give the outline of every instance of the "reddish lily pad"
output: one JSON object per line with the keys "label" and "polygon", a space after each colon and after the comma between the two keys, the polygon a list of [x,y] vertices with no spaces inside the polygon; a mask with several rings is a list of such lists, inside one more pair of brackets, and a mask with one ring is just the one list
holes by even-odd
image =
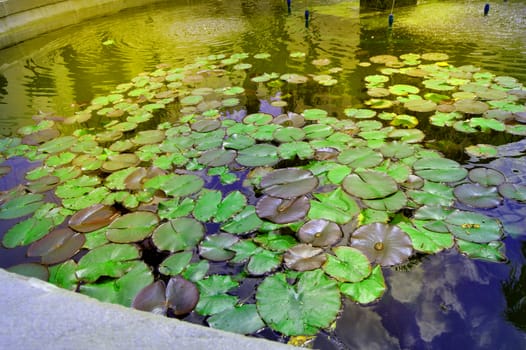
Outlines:
{"label": "reddish lily pad", "polygon": [[78,232],[92,232],[108,225],[120,215],[120,214],[114,207],[98,203],[83,209],[74,214],[70,219],[68,223],[69,227]]}
{"label": "reddish lily pad", "polygon": [[65,261],[72,257],[81,249],[85,242],[85,238],[83,234],[77,233],[68,228],[63,228],[54,230],[39,240],[30,245],[27,252],[27,256],[33,257],[34,256],[41,256],[41,264],[50,265]]}

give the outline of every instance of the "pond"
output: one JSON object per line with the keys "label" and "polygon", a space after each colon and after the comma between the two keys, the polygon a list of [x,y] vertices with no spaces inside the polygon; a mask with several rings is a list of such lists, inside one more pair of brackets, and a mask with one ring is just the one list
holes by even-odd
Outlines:
{"label": "pond", "polygon": [[[147,6],[52,32],[3,50],[0,54],[0,144],[1,236],[0,267],[11,268],[22,263],[43,262],[45,279],[99,299],[143,308],[193,322],[279,341],[328,349],[526,348],[526,165],[525,161],[526,5],[523,1],[491,2],[490,14],[483,16],[484,1],[420,1],[418,6],[395,8],[393,28],[388,28],[388,12],[360,11],[357,1],[293,1],[289,12],[285,1],[174,1]],[[274,306],[285,305],[279,314]]]}

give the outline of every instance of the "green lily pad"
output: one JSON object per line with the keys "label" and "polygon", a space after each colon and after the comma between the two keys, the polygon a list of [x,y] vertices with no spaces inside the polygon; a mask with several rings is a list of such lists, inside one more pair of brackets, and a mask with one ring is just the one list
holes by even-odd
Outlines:
{"label": "green lily pad", "polygon": [[465,151],[468,155],[481,158],[493,158],[498,156],[498,149],[496,146],[487,144],[478,144],[476,145],[472,145],[465,148]]}
{"label": "green lily pad", "polygon": [[382,172],[371,170],[364,170],[362,171],[357,171],[354,173],[349,175],[343,180],[342,185],[343,189],[350,194],[365,199],[371,199],[384,198],[396,192],[398,188],[396,181],[386,174]]}
{"label": "green lily pad", "polygon": [[7,248],[13,248],[17,246],[25,246],[41,238],[50,232],[54,225],[52,218],[38,218],[33,216],[14,225],[7,231],[2,239],[2,245]]}
{"label": "green lily pad", "polygon": [[371,272],[371,266],[368,258],[359,250],[352,247],[340,246],[332,249],[335,255],[329,254],[327,256],[327,260],[323,266],[323,270],[329,275],[339,281],[346,282],[358,282],[369,276]]}
{"label": "green lily pad", "polygon": [[437,104],[435,102],[428,100],[410,100],[404,104],[404,107],[408,109],[409,110],[416,112],[422,112],[422,113],[435,111],[434,110],[437,108]]}
{"label": "green lily pad", "polygon": [[332,192],[315,194],[316,200],[310,200],[310,209],[307,216],[312,220],[322,219],[334,222],[338,224],[344,224],[350,222],[360,212],[360,208],[354,199],[339,187]]}
{"label": "green lily pad", "polygon": [[424,226],[427,222],[422,220],[413,220],[413,225],[405,222],[401,222],[397,224],[411,239],[413,247],[416,251],[427,253],[438,253],[438,252],[452,247],[454,243],[453,236],[449,233],[440,233],[426,229]]}
{"label": "green lily pad", "polygon": [[43,281],[47,281],[49,277],[49,272],[47,267],[40,264],[34,263],[22,263],[10,267],[6,269],[7,271],[21,275],[25,276],[39,279]]}
{"label": "green lily pad", "polygon": [[136,246],[129,244],[124,244],[110,243],[91,250],[79,260],[76,273],[79,280],[90,282],[95,282],[100,276],[117,277],[121,277],[132,268],[140,257],[140,252]]}
{"label": "green lily pad", "polygon": [[277,147],[267,144],[256,144],[246,148],[238,152],[236,159],[238,163],[244,166],[263,166],[272,165],[276,164],[279,160],[277,153]]}
{"label": "green lily pad", "polygon": [[347,165],[353,168],[368,168],[373,167],[379,164],[384,160],[382,154],[371,149],[364,147],[357,147],[355,148],[350,148],[343,151],[338,155],[337,159],[339,163]]}
{"label": "green lily pad", "polygon": [[197,312],[202,315],[213,315],[233,307],[237,302],[237,298],[232,295],[228,295],[227,292],[238,286],[238,282],[234,281],[231,276],[214,274],[206,278],[196,282],[200,293],[200,299],[196,307]]}
{"label": "green lily pad", "polygon": [[207,236],[201,243],[199,247],[199,254],[203,257],[211,261],[223,261],[230,260],[235,254],[235,252],[229,249],[236,243],[239,241],[239,238],[230,234],[224,233],[218,233],[220,234],[211,235]]}
{"label": "green lily pad", "polygon": [[358,282],[352,283],[344,283],[340,284],[339,288],[342,294],[348,297],[352,300],[361,304],[368,304],[380,298],[385,292],[387,288],[380,265],[376,265],[372,270],[370,276]]}
{"label": "green lily pad", "polygon": [[162,261],[159,267],[159,272],[165,275],[174,276],[178,275],[183,272],[183,271],[189,264],[193,255],[191,251],[183,251],[171,255]]}
{"label": "green lily pad", "polygon": [[348,108],[344,110],[344,114],[349,117],[354,118],[360,119],[365,118],[371,118],[375,116],[377,112],[373,110],[367,109],[362,109]]}
{"label": "green lily pad", "polygon": [[60,264],[48,267],[49,273],[49,277],[48,282],[67,290],[74,291],[77,289],[78,284],[78,280],[75,272],[77,268],[76,262],[72,260],[68,260]]}
{"label": "green lily pad", "polygon": [[188,250],[193,248],[201,241],[204,236],[204,228],[201,223],[194,219],[185,217],[181,217],[162,224],[155,229],[152,236],[152,239],[156,247],[162,250],[173,252]]}
{"label": "green lily pad", "polygon": [[255,332],[264,327],[265,325],[258,313],[256,305],[252,304],[243,304],[245,305],[236,306],[215,314],[210,317],[206,322],[213,328],[220,329],[224,331],[245,334],[250,334]]}
{"label": "green lily pad", "polygon": [[[334,321],[341,306],[340,294],[335,282],[327,277],[321,270],[315,270],[302,273],[296,284],[290,285],[287,281],[285,274],[279,273],[268,277],[259,285],[256,296],[258,310],[265,323],[275,330],[285,335],[315,335],[319,329],[327,327]],[[282,307],[276,308],[276,304]]]}
{"label": "green lily pad", "polygon": [[451,206],[454,202],[455,198],[453,194],[453,189],[448,186],[444,184],[426,181],[423,187],[418,190],[412,190],[408,191],[408,195],[416,202],[420,204],[431,205]]}
{"label": "green lily pad", "polygon": [[503,242],[497,241],[493,241],[485,244],[477,243],[472,242],[459,239],[457,241],[458,250],[462,253],[473,259],[478,259],[486,261],[495,262],[503,262],[507,261],[504,250],[505,246]]}
{"label": "green lily pad", "polygon": [[107,228],[106,235],[109,240],[116,243],[128,243],[140,241],[149,236],[153,231],[159,222],[158,216],[154,213],[146,211],[137,211],[135,212],[129,213],[119,217],[113,221],[111,223]]}
{"label": "green lily pad", "polygon": [[425,136],[423,132],[417,129],[395,129],[388,134],[388,137],[400,139],[402,142],[411,143],[416,143],[421,142],[424,138]]}
{"label": "green lily pad", "polygon": [[56,153],[68,150],[71,147],[78,142],[77,138],[73,136],[62,136],[49,141],[48,141],[43,144],[39,146],[39,151],[47,153]]}
{"label": "green lily pad", "polygon": [[151,271],[145,263],[137,261],[131,265],[128,272],[118,279],[106,281],[105,282],[84,284],[79,287],[79,292],[104,302],[108,302],[130,307],[134,298],[140,290],[153,282],[153,277]]}
{"label": "green lily pad", "polygon": [[438,182],[452,182],[459,181],[465,178],[467,174],[467,170],[461,167],[460,164],[455,161],[445,158],[424,158],[416,161],[413,165],[415,172],[415,174],[427,180]]}
{"label": "green lily pad", "polygon": [[499,240],[502,234],[501,230],[501,226],[498,220],[491,218],[479,213],[456,210],[446,218],[446,225],[452,234],[461,239],[477,243],[485,243]]}
{"label": "green lily pad", "polygon": [[44,196],[41,194],[33,194],[29,193],[18,197],[13,198],[6,202],[1,205],[0,210],[0,219],[10,219],[22,217],[30,214],[34,212],[44,204],[43,200]]}
{"label": "green lily pad", "polygon": [[498,131],[502,131],[506,130],[506,126],[503,122],[498,120],[480,117],[474,117],[476,118],[471,118],[469,121],[469,126],[475,128],[479,128],[483,131],[494,130]]}
{"label": "green lily pad", "polygon": [[415,86],[403,84],[396,84],[389,87],[389,92],[394,95],[401,96],[406,96],[410,94],[418,94],[420,90],[420,89]]}
{"label": "green lily pad", "polygon": [[221,229],[227,232],[235,234],[245,234],[253,231],[258,229],[262,224],[261,220],[256,213],[255,207],[251,205],[247,205],[241,212],[235,215],[221,226]]}
{"label": "green lily pad", "polygon": [[189,174],[187,175],[182,175],[171,174],[167,175],[160,175],[147,180],[144,184],[145,189],[158,189],[164,191],[168,196],[180,197],[190,195],[199,191],[204,186],[204,181],[198,176]]}

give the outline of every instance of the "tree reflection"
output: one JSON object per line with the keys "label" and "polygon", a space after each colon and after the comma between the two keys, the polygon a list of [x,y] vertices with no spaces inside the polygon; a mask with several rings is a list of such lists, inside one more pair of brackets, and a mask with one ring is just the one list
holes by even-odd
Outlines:
{"label": "tree reflection", "polygon": [[[504,313],[505,318],[516,327],[526,332],[526,264],[521,266],[514,266],[511,270],[509,279],[503,282],[502,285],[503,292],[507,303],[507,307]],[[522,242],[521,250],[523,257],[526,257],[526,242]]]}

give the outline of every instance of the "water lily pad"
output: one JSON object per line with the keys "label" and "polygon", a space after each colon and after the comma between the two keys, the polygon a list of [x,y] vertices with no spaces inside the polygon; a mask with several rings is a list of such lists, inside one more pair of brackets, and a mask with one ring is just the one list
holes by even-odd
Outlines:
{"label": "water lily pad", "polygon": [[232,247],[232,246],[239,241],[239,238],[233,235],[226,233],[218,233],[220,234],[211,235],[207,236],[201,243],[199,247],[199,254],[203,257],[211,261],[225,261],[231,259],[236,253],[228,248]]}
{"label": "water lily pad", "polygon": [[84,244],[85,238],[83,234],[77,233],[68,228],[63,228],[54,230],[42,238],[30,245],[27,251],[27,256],[35,257],[36,256],[41,257],[41,264],[50,265],[65,261],[75,255],[81,248]]}
{"label": "water lily pad", "polygon": [[368,168],[373,167],[381,163],[383,159],[382,154],[371,149],[364,147],[356,147],[354,148],[350,148],[343,151],[338,155],[337,159],[339,163],[344,164],[352,168]]}
{"label": "water lily pad", "polygon": [[147,180],[144,184],[145,189],[146,188],[163,190],[168,196],[180,197],[189,195],[197,192],[204,186],[204,181],[198,176],[189,174],[187,175],[182,175],[170,174],[168,175],[160,175]]}
{"label": "water lily pad", "polygon": [[[335,282],[326,277],[322,270],[303,272],[295,285],[290,285],[287,281],[285,274],[280,273],[267,277],[258,288],[256,295],[258,310],[265,323],[275,330],[285,335],[312,335],[317,333],[320,328],[328,327],[334,320],[341,307],[340,293]],[[280,304],[280,308],[275,307]]]}
{"label": "water lily pad", "polygon": [[455,161],[445,158],[424,158],[416,161],[413,165],[416,175],[428,180],[438,182],[452,182],[462,180],[467,174],[467,170],[461,167],[460,164]]}
{"label": "water lily pad", "polygon": [[256,206],[256,212],[259,217],[267,219],[275,223],[281,224],[290,223],[301,220],[305,217],[310,208],[309,199],[305,196],[285,199],[266,195],[261,197]]}
{"label": "water lily pad", "polygon": [[458,238],[472,242],[481,243],[487,243],[487,242],[499,240],[502,234],[501,230],[501,226],[498,220],[486,216],[478,213],[459,210],[456,210],[446,218],[446,223],[450,232]]}
{"label": "water lily pad", "polygon": [[137,166],[140,162],[140,160],[136,154],[130,153],[122,153],[118,154],[109,156],[107,161],[102,164],[101,169],[107,172],[112,172],[131,167]]}
{"label": "water lily pad", "polygon": [[231,308],[236,304],[237,300],[235,296],[227,294],[228,291],[238,286],[238,282],[234,281],[231,276],[214,274],[206,278],[196,282],[200,293],[200,298],[196,308],[197,312],[202,315],[212,315]]}
{"label": "water lily pad", "polygon": [[312,220],[307,222],[301,227],[297,233],[297,235],[301,242],[312,244],[314,247],[318,247],[331,246],[339,242],[343,236],[343,232],[338,224],[325,220],[319,219],[317,220]]}
{"label": "water lily pad", "polygon": [[457,111],[462,112],[468,114],[482,114],[486,112],[489,108],[488,104],[487,104],[483,102],[470,99],[462,99],[464,100],[459,100],[454,103],[455,108]]}
{"label": "water lily pad", "polygon": [[431,112],[435,110],[437,106],[438,105],[434,102],[429,100],[410,100],[404,104],[404,107],[412,111],[417,112]]}
{"label": "water lily pad", "polygon": [[201,164],[209,166],[214,167],[220,166],[228,164],[234,160],[236,156],[236,152],[232,150],[216,149],[212,149],[204,152],[197,160]]}
{"label": "water lily pad", "polygon": [[377,265],[372,270],[370,276],[360,282],[352,283],[342,283],[339,288],[342,294],[348,297],[352,300],[361,304],[368,304],[378,299],[383,295],[387,288],[382,272],[381,266]]}
{"label": "water lily pad", "polygon": [[199,95],[190,95],[185,97],[180,100],[181,105],[186,106],[197,105],[203,101],[204,100],[203,96]]}
{"label": "water lily pad", "polygon": [[263,223],[256,213],[255,207],[251,205],[247,205],[242,211],[235,215],[222,225],[221,229],[227,232],[235,234],[246,234],[258,229]]}
{"label": "water lily pad", "polygon": [[504,197],[508,199],[511,199],[522,202],[526,202],[526,185],[521,184],[503,183],[498,186],[498,190],[500,194]]}
{"label": "water lily pad", "polygon": [[243,334],[250,334],[255,332],[264,327],[265,325],[258,313],[256,305],[252,304],[245,304],[230,308],[215,314],[208,318],[207,322],[211,327],[225,331]]}
{"label": "water lily pad", "polygon": [[304,271],[313,270],[319,268],[325,262],[327,258],[323,250],[324,249],[313,247],[309,244],[297,244],[286,251],[284,255],[284,260],[287,267],[294,270],[299,271]]}
{"label": "water lily pad", "polygon": [[360,119],[365,118],[371,118],[375,116],[376,115],[376,111],[369,109],[364,109],[348,108],[344,110],[344,114],[349,117],[354,118]]}
{"label": "water lily pad", "polygon": [[354,199],[349,195],[343,191],[340,186],[331,192],[314,194],[317,200],[310,200],[310,209],[307,217],[312,220],[322,219],[334,222],[340,224],[344,224],[351,221],[359,212],[360,208]]}
{"label": "water lily pad", "polygon": [[70,218],[68,223],[69,227],[78,232],[92,232],[108,225],[120,215],[120,214],[114,207],[98,203],[81,210],[77,212]]}
{"label": "water lily pad", "polygon": [[112,279],[97,283],[82,284],[79,288],[79,292],[104,302],[116,303],[127,307],[131,306],[133,299],[138,292],[148,284],[152,283],[153,279],[151,271],[146,264],[140,261],[136,261],[131,263],[125,274],[117,279]]}
{"label": "water lily pad", "polygon": [[47,281],[49,277],[49,271],[47,267],[40,264],[34,263],[22,263],[10,267],[6,269],[7,271],[21,275],[25,276],[39,279],[43,281]]}
{"label": "water lily pad", "polygon": [[473,259],[478,259],[486,261],[495,262],[503,262],[507,261],[504,250],[505,250],[505,246],[503,242],[493,241],[486,244],[476,243],[458,239],[457,242],[458,250],[462,253]]}
{"label": "water lily pad", "polygon": [[280,79],[292,84],[302,84],[307,82],[308,81],[308,77],[299,74],[293,73],[288,73],[280,76]]}
{"label": "water lily pad", "polygon": [[469,120],[469,126],[475,128],[479,128],[483,131],[487,131],[491,130],[502,131],[506,130],[506,126],[502,121],[498,120],[481,117],[474,117]]}
{"label": "water lily pad", "polygon": [[239,151],[235,161],[244,166],[262,166],[273,165],[277,163],[279,159],[277,152],[277,147],[267,144],[256,144]]}
{"label": "water lily pad", "polygon": [[158,216],[154,213],[146,211],[138,211],[129,213],[119,217],[113,221],[107,228],[106,235],[110,241],[118,243],[127,243],[140,241],[149,236],[153,231],[159,222]]}
{"label": "water lily pad", "polygon": [[420,89],[415,86],[403,84],[396,84],[389,87],[389,92],[394,95],[401,96],[406,96],[410,94],[418,94],[420,90]]}
{"label": "water lily pad", "polygon": [[342,186],[345,191],[350,194],[365,199],[371,199],[384,198],[396,192],[398,188],[396,181],[386,174],[382,172],[371,170],[363,170],[349,175],[342,181]]}
{"label": "water lily pad", "polygon": [[352,233],[350,245],[355,248],[360,250],[368,257],[371,262],[375,262],[383,266],[387,266],[399,264],[406,260],[413,252],[413,245],[408,235],[397,226],[380,223],[375,223],[360,227]]}
{"label": "water lily pad", "polygon": [[462,203],[470,206],[476,208],[492,208],[496,207],[500,204],[501,200],[496,187],[492,186],[488,187],[477,184],[466,183],[458,186],[454,188],[454,193],[457,199]]}
{"label": "water lily pad", "polygon": [[131,268],[140,256],[140,252],[136,246],[129,244],[124,244],[110,243],[91,250],[79,260],[76,273],[78,278],[83,281],[90,282],[95,282],[100,276],[117,277],[121,277]]}
{"label": "water lily pad", "polygon": [[502,184],[506,180],[504,175],[499,171],[489,168],[482,167],[478,167],[470,170],[468,176],[470,180],[479,184],[483,186],[496,186]]}
{"label": "water lily pad", "polygon": [[166,250],[172,252],[182,251],[194,248],[202,239],[204,235],[204,228],[201,223],[194,219],[185,217],[181,217],[169,221],[158,226],[153,232],[152,239],[156,247],[162,250]]}
{"label": "water lily pad", "polygon": [[183,272],[184,269],[189,265],[193,255],[192,251],[183,251],[171,255],[164,259],[159,266],[159,272],[165,275],[174,276],[178,275]]}
{"label": "water lily pad", "polygon": [[261,180],[260,186],[265,194],[275,197],[289,199],[309,193],[317,187],[318,183],[318,179],[310,171],[297,168],[285,168],[283,169],[279,169],[265,175]]}
{"label": "water lily pad", "polygon": [[454,242],[453,236],[449,233],[441,233],[429,230],[424,227],[428,222],[421,220],[413,220],[413,225],[405,222],[398,223],[398,225],[411,239],[413,247],[416,251],[428,253],[436,253],[445,249],[451,248],[453,246]]}
{"label": "water lily pad", "polygon": [[43,200],[44,196],[41,194],[25,194],[18,197],[13,198],[2,204],[0,208],[0,219],[10,219],[22,217],[30,214],[34,212],[44,204]]}
{"label": "water lily pad", "polygon": [[74,291],[77,289],[78,284],[78,280],[75,273],[77,267],[76,262],[72,260],[68,260],[60,264],[48,267],[49,273],[49,277],[48,282],[67,290]]}
{"label": "water lily pad", "polygon": [[445,61],[449,59],[449,57],[448,55],[444,53],[435,52],[431,52],[429,53],[425,53],[421,55],[422,60],[437,61]]}
{"label": "water lily pad", "polygon": [[369,276],[371,272],[371,266],[368,257],[364,255],[361,251],[353,247],[340,246],[332,249],[332,250],[335,255],[329,254],[327,256],[327,260],[323,266],[323,270],[329,275],[339,281],[344,282],[358,282]]}

